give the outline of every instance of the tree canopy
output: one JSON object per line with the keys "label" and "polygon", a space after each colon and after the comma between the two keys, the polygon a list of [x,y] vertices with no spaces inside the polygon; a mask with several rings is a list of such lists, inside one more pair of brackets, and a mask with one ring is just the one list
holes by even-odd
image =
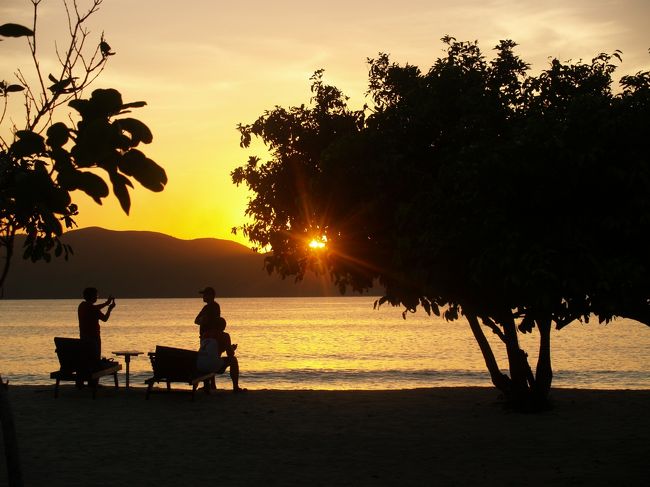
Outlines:
{"label": "tree canopy", "polygon": [[[68,16],[69,44],[66,49],[56,49],[61,68],[58,75],[43,73],[37,56],[35,35],[40,1],[32,0],[34,8],[34,25],[32,29],[17,24],[7,23],[0,26],[0,37],[27,38],[33,62],[36,82],[30,85],[24,71],[18,68],[15,82],[0,81],[0,96],[4,105],[0,120],[3,130],[0,136],[0,248],[4,250],[4,264],[0,270],[0,290],[9,270],[14,251],[14,238],[17,233],[27,233],[23,256],[34,261],[41,259],[49,260],[52,255],[67,255],[71,249],[58,240],[65,228],[73,227],[77,208],[73,201],[74,191],[83,191],[99,204],[109,195],[109,183],[123,210],[128,214],[131,205],[129,191],[135,180],[150,191],[162,191],[167,181],[165,170],[139,150],[139,145],[152,143],[153,137],[148,127],[138,119],[126,116],[131,110],[146,105],[142,101],[125,103],[116,89],[95,89],[87,99],[83,93],[102,72],[110,56],[115,54],[102,35],[94,47],[90,49],[89,32],[85,28],[88,18],[99,9],[102,0],[93,0],[87,11],[81,11],[76,3],[63,2]],[[25,126],[5,125],[9,97],[22,92],[25,109]],[[58,113],[68,106],[72,111],[65,123],[65,114]]]}
{"label": "tree canopy", "polygon": [[[251,124],[239,126],[243,148],[257,136],[269,147],[271,156],[267,162],[254,157],[231,174],[236,184],[245,184],[254,192],[246,211],[253,221],[240,227],[255,244],[273,250],[267,261],[267,270],[300,277],[310,268],[329,273],[342,289],[364,290],[378,282],[386,292],[377,304],[403,305],[407,313],[419,307],[452,320],[462,314],[469,320],[496,386],[521,397],[531,392],[545,397],[551,378],[548,336],[553,321],[557,328],[594,315],[606,322],[619,315],[650,324],[650,240],[650,156],[645,147],[650,137],[650,72],[622,77],[616,90],[612,79],[621,53],[599,54],[591,62],[554,60],[538,76],[529,75],[529,66],[515,54],[515,42],[501,40],[491,61],[486,59],[476,42],[460,42],[445,36],[446,52],[424,73],[417,66],[395,64],[385,53],[369,61],[368,105],[361,110],[349,109],[347,98],[335,87],[324,84],[321,70],[312,79],[313,97],[309,105],[269,110]],[[502,339],[508,352],[511,377],[501,375],[478,324],[478,319]],[[540,331],[540,359],[534,376],[517,341],[518,332]],[[326,249],[316,253],[305,244],[315,237],[327,239]]]}

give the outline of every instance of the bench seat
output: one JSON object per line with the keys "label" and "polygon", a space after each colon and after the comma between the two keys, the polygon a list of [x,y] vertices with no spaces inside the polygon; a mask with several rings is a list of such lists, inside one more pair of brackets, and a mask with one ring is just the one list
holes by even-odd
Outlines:
{"label": "bench seat", "polygon": [[86,352],[80,339],[63,337],[55,337],[54,341],[56,349],[56,353],[59,360],[60,368],[58,371],[51,372],[50,378],[55,379],[55,383],[54,398],[58,397],[59,386],[61,381],[72,381],[76,383],[81,383],[87,380],[92,390],[93,400],[96,396],[97,384],[100,378],[111,374],[114,378],[114,382],[116,389],[118,386],[117,372],[123,368],[120,364],[109,360],[102,360],[98,363],[90,363]]}
{"label": "bench seat", "polygon": [[[206,372],[197,370],[197,364],[198,352],[191,350],[156,345],[156,351],[148,353],[152,366],[153,372],[153,376],[143,381],[148,385],[145,398],[148,399],[154,383],[165,382],[167,386],[167,390],[171,390],[171,382],[180,382],[192,386],[192,401],[194,398],[195,392],[199,384],[211,380],[215,378],[215,372]],[[206,392],[209,392],[209,388],[206,388]]]}

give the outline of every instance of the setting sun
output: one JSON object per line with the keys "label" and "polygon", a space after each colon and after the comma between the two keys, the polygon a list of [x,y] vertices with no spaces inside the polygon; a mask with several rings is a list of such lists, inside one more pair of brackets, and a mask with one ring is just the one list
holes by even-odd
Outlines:
{"label": "setting sun", "polygon": [[325,248],[327,240],[328,239],[324,236],[318,239],[316,238],[312,239],[309,243],[309,246],[311,249],[318,250]]}

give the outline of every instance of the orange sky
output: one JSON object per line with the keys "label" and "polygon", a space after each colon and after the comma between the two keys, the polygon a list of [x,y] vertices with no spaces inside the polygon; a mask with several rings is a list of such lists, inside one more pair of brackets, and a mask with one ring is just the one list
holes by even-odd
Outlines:
{"label": "orange sky", "polygon": [[[125,101],[145,100],[149,104],[134,115],[149,125],[154,134],[154,142],[143,150],[166,169],[170,182],[163,193],[152,193],[138,186],[133,193],[131,215],[125,216],[112,196],[100,207],[80,193],[77,197],[81,215],[76,219],[80,227],[94,225],[117,230],[129,229],[159,231],[181,238],[213,237],[245,241],[231,234],[229,229],[243,222],[247,195],[244,188],[235,188],[230,179],[231,170],[246,161],[251,152],[240,148],[236,123],[248,123],[274,105],[298,105],[309,100],[309,78],[316,69],[325,68],[325,79],[349,95],[353,106],[363,105],[367,76],[366,58],[387,51],[395,62],[415,64],[426,70],[442,52],[441,36],[448,34],[465,41],[477,39],[486,54],[500,39],[511,38],[520,44],[518,52],[537,71],[547,66],[548,57],[589,60],[598,53],[622,49],[624,62],[619,75],[649,68],[650,4],[649,0],[461,0],[345,1],[311,2],[303,0],[228,2],[213,0],[170,1],[158,0],[105,0],[93,20],[91,38],[98,40],[102,30],[116,54],[94,87],[113,87],[122,92]],[[43,0],[40,9],[40,55],[45,67],[54,54],[54,40],[65,36],[61,0]],[[30,66],[24,39],[1,42],[0,77],[10,81],[16,68]],[[31,23],[31,3],[27,0],[0,0],[0,22]]]}

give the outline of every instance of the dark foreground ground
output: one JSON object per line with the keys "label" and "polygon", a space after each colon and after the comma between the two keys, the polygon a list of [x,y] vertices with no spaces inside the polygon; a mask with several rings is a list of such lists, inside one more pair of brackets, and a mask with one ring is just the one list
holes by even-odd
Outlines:
{"label": "dark foreground ground", "polygon": [[[405,486],[645,486],[650,472],[650,391],[605,391],[558,389],[553,392],[554,409],[540,414],[519,414],[504,408],[493,388],[443,388],[397,391],[286,391],[256,390],[237,395],[222,390],[210,395],[199,394],[192,403],[188,391],[156,392],[145,402],[143,389],[102,388],[94,401],[88,391],[65,387],[54,400],[51,387],[10,387],[9,392],[18,431],[25,486],[283,486],[287,485],[328,486],[396,485]],[[0,464],[0,485],[6,484],[6,464]]]}

